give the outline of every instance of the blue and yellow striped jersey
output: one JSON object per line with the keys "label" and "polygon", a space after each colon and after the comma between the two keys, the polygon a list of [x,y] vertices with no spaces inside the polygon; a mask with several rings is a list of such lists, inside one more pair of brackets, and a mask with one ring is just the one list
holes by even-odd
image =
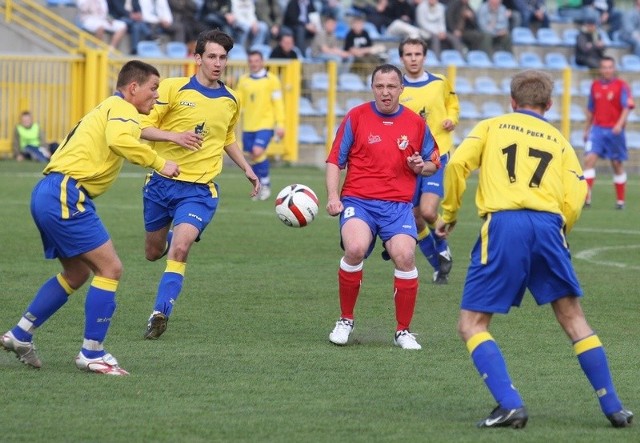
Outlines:
{"label": "blue and yellow striped jersey", "polygon": [[149,115],[142,118],[141,128],[154,127],[164,130],[178,133],[192,131],[203,135],[202,148],[197,151],[191,151],[172,142],[164,141],[151,142],[155,150],[166,159],[177,162],[181,170],[177,180],[198,183],[210,183],[220,172],[223,165],[223,148],[236,141],[234,129],[240,114],[240,107],[235,92],[222,84],[216,89],[204,87],[193,77],[168,78],[161,81],[158,91],[159,95],[158,102]]}
{"label": "blue and yellow striped jersey", "polygon": [[243,120],[242,129],[247,132],[254,132],[267,129],[271,130],[277,127],[284,127],[284,106],[281,82],[277,76],[264,70],[261,74],[246,74],[240,77],[237,84],[236,89],[240,98],[242,108]]}
{"label": "blue and yellow striped jersey", "polygon": [[124,99],[119,93],[106,99],[86,115],[70,132],[62,142],[43,171],[44,173],[57,172],[67,175],[77,180],[91,197],[96,197],[104,193],[116,179],[125,159],[135,164],[161,170],[167,162],[147,145],[140,142],[140,116],[136,108]]}
{"label": "blue and yellow striped jersey", "polygon": [[453,146],[453,132],[445,130],[442,126],[443,120],[450,119],[456,126],[459,121],[459,102],[456,94],[449,82],[443,75],[426,72],[426,79],[415,82],[409,81],[405,75],[403,79],[404,89],[400,97],[400,103],[417,113],[424,118],[439,148],[441,156],[449,152]]}
{"label": "blue and yellow striped jersey", "polygon": [[476,203],[480,217],[497,211],[527,209],[561,214],[565,220],[566,232],[570,231],[581,212],[587,190],[580,163],[573,148],[557,129],[537,114],[529,111],[518,111],[479,122],[454,152],[447,166],[444,183],[445,195],[442,202],[444,223],[455,221],[461,204],[461,198],[466,186],[466,179],[472,171],[480,168],[478,189],[476,195]]}

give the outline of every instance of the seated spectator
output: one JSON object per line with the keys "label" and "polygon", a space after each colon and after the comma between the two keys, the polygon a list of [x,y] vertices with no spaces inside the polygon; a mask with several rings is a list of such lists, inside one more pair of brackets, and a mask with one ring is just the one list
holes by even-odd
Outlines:
{"label": "seated spectator", "polygon": [[[233,25],[234,29],[233,38],[240,45],[245,47],[265,44],[269,31],[267,24],[265,22],[259,21],[256,15],[254,0],[231,0],[231,11],[236,20]],[[248,46],[248,42],[251,36],[251,44]]]}
{"label": "seated spectator", "polygon": [[598,69],[601,61],[605,54],[605,45],[601,38],[597,28],[596,17],[589,16],[584,19],[576,40],[575,53],[576,65],[585,66],[594,69]]}
{"label": "seated spectator", "polygon": [[413,0],[389,0],[385,14],[391,21],[384,32],[385,36],[396,37],[400,39],[410,38],[421,38],[427,41],[431,39],[431,34],[415,25],[415,9],[413,4]]}
{"label": "seated spectator", "polygon": [[476,17],[476,13],[470,5],[468,0],[451,0],[447,6],[445,15],[447,30],[457,38],[470,50],[481,50],[491,54],[492,42],[492,36],[480,30]]}
{"label": "seated spectator", "polygon": [[392,21],[385,13],[388,5],[388,0],[353,0],[352,5],[352,9],[364,13],[367,21],[375,25],[378,32],[383,33]]}
{"label": "seated spectator", "polygon": [[491,54],[496,51],[506,51],[511,52],[512,48],[510,31],[509,26],[509,15],[506,7],[502,4],[502,0],[488,0],[479,6],[477,16],[478,26],[483,33],[491,35]]}
{"label": "seated spectator", "polygon": [[147,27],[145,39],[156,39],[163,35],[168,35],[172,39],[175,32],[173,25],[173,16],[167,0],[139,0],[143,22],[145,23]]}
{"label": "seated spectator", "polygon": [[113,18],[125,22],[127,26],[127,30],[129,34],[130,46],[130,54],[137,54],[137,43],[146,36],[147,31],[147,27],[142,20],[142,15],[140,11],[139,0],[107,0],[109,15]]}
{"label": "seated spectator", "polygon": [[[348,14],[350,18],[350,29],[345,38],[344,45],[344,50],[352,56],[355,63],[360,65],[371,64],[378,64],[387,58],[387,54],[386,47],[381,44],[374,44],[367,31],[364,29],[365,17],[362,12],[354,10]],[[365,67],[366,73],[371,71],[370,67]]]}
{"label": "seated spectator", "polygon": [[200,9],[199,19],[206,27],[213,29],[219,29],[230,35],[233,35],[233,26],[235,19],[231,10],[231,0],[204,0]]}
{"label": "seated spectator", "polygon": [[78,23],[81,28],[95,35],[98,39],[103,40],[105,33],[112,33],[109,45],[110,50],[117,50],[120,42],[127,32],[127,26],[125,22],[111,18],[109,15],[107,0],[76,0],[76,4],[78,12]]}
{"label": "seated spectator", "polygon": [[611,38],[615,32],[622,29],[622,21],[623,15],[621,11],[615,8],[614,4],[614,0],[583,0],[583,20],[589,17],[595,17],[597,26],[606,30]]}
{"label": "seated spectator", "polygon": [[45,141],[44,130],[38,123],[34,122],[32,114],[28,111],[21,112],[20,121],[15,127],[13,141],[13,150],[14,158],[19,161],[30,160],[41,162],[48,162],[53,151],[57,148],[58,144],[56,143],[47,144]]}
{"label": "seated spectator", "polygon": [[516,6],[521,16],[521,26],[531,28],[532,30],[536,30],[540,28],[548,28],[550,25],[550,20],[547,14],[545,0],[518,0]]}
{"label": "seated spectator", "polygon": [[272,51],[269,58],[272,59],[298,59],[298,55],[294,48],[295,46],[293,34],[285,30],[284,29],[281,33],[277,44]]}
{"label": "seated spectator", "polygon": [[255,12],[258,20],[266,23],[269,29],[270,37],[273,39],[278,39],[280,35],[283,17],[283,11],[281,3],[279,0],[255,0]]}
{"label": "seated spectator", "polygon": [[527,0],[503,0],[502,3],[508,11],[509,17],[509,28],[510,30],[514,28],[522,25],[522,17],[518,7],[519,3]]}
{"label": "seated spectator", "polygon": [[318,27],[311,18],[313,14],[317,14],[313,1],[309,0],[289,0],[286,6],[283,21],[283,26],[285,26],[293,32],[295,44],[304,54],[310,42],[319,30]]}
{"label": "seated spectator", "polygon": [[335,61],[339,63],[341,72],[348,72],[352,59],[351,54],[343,49],[338,40],[335,34],[337,23],[336,18],[332,16],[325,16],[323,19],[323,26],[321,30],[316,33],[311,45],[311,56],[316,59],[327,61]]}
{"label": "seated spectator", "polygon": [[416,24],[422,29],[428,32],[431,36],[429,43],[431,49],[439,58],[442,47],[449,49],[455,49],[462,53],[464,52],[464,48],[460,40],[447,31],[445,19],[445,6],[437,0],[423,0],[418,5],[416,9]]}
{"label": "seated spectator", "polygon": [[620,37],[621,39],[630,45],[634,54],[640,56],[640,0],[636,0],[633,9],[629,11],[624,15],[623,28]]}
{"label": "seated spectator", "polygon": [[208,28],[198,20],[199,7],[194,0],[169,0],[169,5],[173,18],[173,28],[174,30],[173,39],[187,44],[189,54],[194,54],[197,36]]}

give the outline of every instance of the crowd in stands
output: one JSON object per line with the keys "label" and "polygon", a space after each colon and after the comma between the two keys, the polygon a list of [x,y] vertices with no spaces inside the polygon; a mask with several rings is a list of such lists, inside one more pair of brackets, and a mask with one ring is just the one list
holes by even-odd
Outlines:
{"label": "crowd in stands", "polygon": [[[514,28],[527,27],[535,32],[541,28],[548,28],[553,19],[575,22],[579,29],[576,39],[575,60],[580,66],[595,67],[602,56],[608,40],[614,39],[628,46],[635,54],[640,55],[640,0],[636,0],[633,10],[624,12],[616,7],[613,0],[558,0],[558,9],[551,15],[544,0],[352,0],[350,4],[335,0],[76,0],[79,26],[101,38],[108,34],[110,46],[135,55],[140,41],[164,38],[185,43],[191,52],[197,35],[205,29],[221,28],[231,35],[238,44],[246,49],[257,46],[272,48],[274,58],[305,58],[340,61],[343,71],[352,64],[381,62],[390,56],[378,41],[419,37],[428,41],[431,52],[438,58],[443,49],[454,49],[463,54],[480,50],[490,55],[499,51],[512,51],[512,32]],[[129,34],[130,48],[118,47],[125,33]]]}

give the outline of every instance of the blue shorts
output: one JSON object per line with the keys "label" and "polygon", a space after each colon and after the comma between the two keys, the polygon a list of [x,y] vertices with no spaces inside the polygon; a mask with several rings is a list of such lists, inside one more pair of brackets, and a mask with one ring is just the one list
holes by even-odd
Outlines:
{"label": "blue shorts", "polygon": [[538,305],[549,303],[566,296],[582,296],[582,292],[571,262],[570,253],[562,231],[563,223],[561,216],[557,214],[527,210],[497,212],[488,215],[481,229],[480,236],[473,248],[462,297],[461,308],[470,311],[494,313],[507,313],[512,306],[520,306],[525,290],[529,289]]}
{"label": "blue shorts", "polygon": [[262,148],[266,149],[274,135],[274,130],[259,130],[261,131],[249,132],[243,132],[242,137],[243,151],[247,152],[251,152],[254,146],[258,146]]}
{"label": "blue shorts", "polygon": [[143,190],[143,208],[145,228],[146,232],[154,232],[173,223],[174,226],[183,223],[187,223],[196,227],[201,234],[214,216],[218,203],[218,187],[216,183],[200,184],[180,181],[168,178],[156,173],[152,173],[147,176]]}
{"label": "blue shorts", "polygon": [[49,259],[62,258],[71,258],[94,250],[106,243],[110,238],[104,226],[96,213],[94,204],[91,198],[82,188],[75,179],[60,173],[50,173],[34,186],[31,198],[31,214],[41,236],[45,258]]}
{"label": "blue shorts", "polygon": [[445,167],[448,163],[449,157],[449,153],[448,153],[440,157],[441,163],[441,167],[436,172],[436,173],[428,177],[419,175],[417,180],[416,189],[413,199],[413,206],[415,207],[419,206],[421,195],[424,193],[436,194],[441,200],[444,195],[444,188],[443,183]]}
{"label": "blue shorts", "polygon": [[417,232],[411,203],[393,202],[363,199],[352,197],[344,197],[342,201],[344,209],[340,215],[340,229],[350,218],[357,218],[365,222],[369,227],[373,236],[373,240],[366,254],[365,258],[369,256],[373,250],[375,246],[377,235],[384,242],[398,234],[405,234],[417,239]]}
{"label": "blue shorts", "polygon": [[586,154],[594,153],[600,158],[604,159],[624,161],[628,160],[628,153],[626,143],[626,139],[624,130],[618,134],[614,134],[611,128],[597,126],[593,126],[588,139],[585,145],[584,152]]}

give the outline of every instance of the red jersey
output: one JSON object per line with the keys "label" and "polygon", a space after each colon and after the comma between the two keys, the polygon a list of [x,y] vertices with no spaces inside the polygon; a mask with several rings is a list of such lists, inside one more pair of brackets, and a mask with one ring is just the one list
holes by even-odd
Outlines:
{"label": "red jersey", "polygon": [[593,115],[593,125],[610,128],[615,126],[624,108],[633,109],[635,106],[633,98],[629,87],[625,81],[619,78],[615,78],[610,81],[599,79],[595,80],[592,84],[588,104],[588,109]]}
{"label": "red jersey", "polygon": [[407,165],[407,158],[416,152],[420,154],[425,161],[432,161],[439,167],[439,153],[437,145],[422,117],[402,105],[395,114],[381,114],[376,110],[374,102],[368,102],[351,109],[342,121],[326,162],[335,164],[341,169],[347,168],[346,176],[341,192],[341,196],[400,202],[411,202],[415,191],[417,176]]}

